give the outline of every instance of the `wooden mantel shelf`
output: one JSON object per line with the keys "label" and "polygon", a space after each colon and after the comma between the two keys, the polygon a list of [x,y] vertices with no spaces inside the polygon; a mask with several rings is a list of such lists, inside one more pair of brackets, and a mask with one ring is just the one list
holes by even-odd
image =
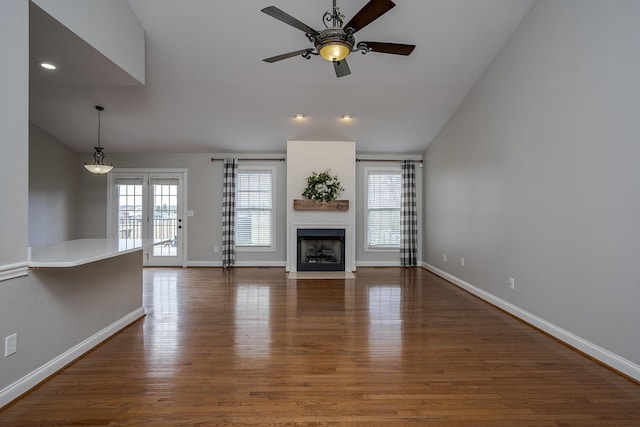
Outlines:
{"label": "wooden mantel shelf", "polygon": [[347,211],[349,208],[349,200],[336,200],[328,202],[320,202],[312,200],[306,199],[294,199],[293,206],[295,210],[315,210],[338,211]]}

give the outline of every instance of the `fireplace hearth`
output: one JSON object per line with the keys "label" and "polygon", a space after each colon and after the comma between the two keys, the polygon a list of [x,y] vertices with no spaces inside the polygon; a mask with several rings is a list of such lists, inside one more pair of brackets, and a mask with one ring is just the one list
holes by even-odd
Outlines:
{"label": "fireplace hearth", "polygon": [[297,229],[297,271],[345,271],[345,229],[305,229]]}

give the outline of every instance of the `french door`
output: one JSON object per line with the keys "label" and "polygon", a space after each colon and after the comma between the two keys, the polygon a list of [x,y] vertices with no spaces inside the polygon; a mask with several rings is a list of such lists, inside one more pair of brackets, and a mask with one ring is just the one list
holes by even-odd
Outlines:
{"label": "french door", "polygon": [[144,251],[144,265],[153,266],[182,266],[184,259],[183,251],[184,245],[185,225],[183,213],[184,205],[183,172],[155,172],[115,171],[110,178],[110,194],[111,192],[109,234],[120,241],[121,245],[126,245],[129,241],[137,239],[149,239],[166,241]]}

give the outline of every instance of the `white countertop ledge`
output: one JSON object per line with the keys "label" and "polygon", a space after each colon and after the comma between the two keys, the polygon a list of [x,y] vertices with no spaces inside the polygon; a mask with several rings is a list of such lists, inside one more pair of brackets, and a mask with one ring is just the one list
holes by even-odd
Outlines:
{"label": "white countertop ledge", "polygon": [[118,256],[137,251],[152,246],[169,242],[170,240],[136,239],[78,239],[45,246],[29,248],[29,257],[28,266],[31,268],[39,268],[46,267],[51,268],[70,267],[74,267]]}

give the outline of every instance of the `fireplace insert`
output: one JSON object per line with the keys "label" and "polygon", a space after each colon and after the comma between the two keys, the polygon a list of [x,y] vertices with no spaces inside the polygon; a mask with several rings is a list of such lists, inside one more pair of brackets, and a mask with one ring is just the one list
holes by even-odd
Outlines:
{"label": "fireplace insert", "polygon": [[297,271],[345,271],[345,229],[320,229],[302,228],[297,230]]}

